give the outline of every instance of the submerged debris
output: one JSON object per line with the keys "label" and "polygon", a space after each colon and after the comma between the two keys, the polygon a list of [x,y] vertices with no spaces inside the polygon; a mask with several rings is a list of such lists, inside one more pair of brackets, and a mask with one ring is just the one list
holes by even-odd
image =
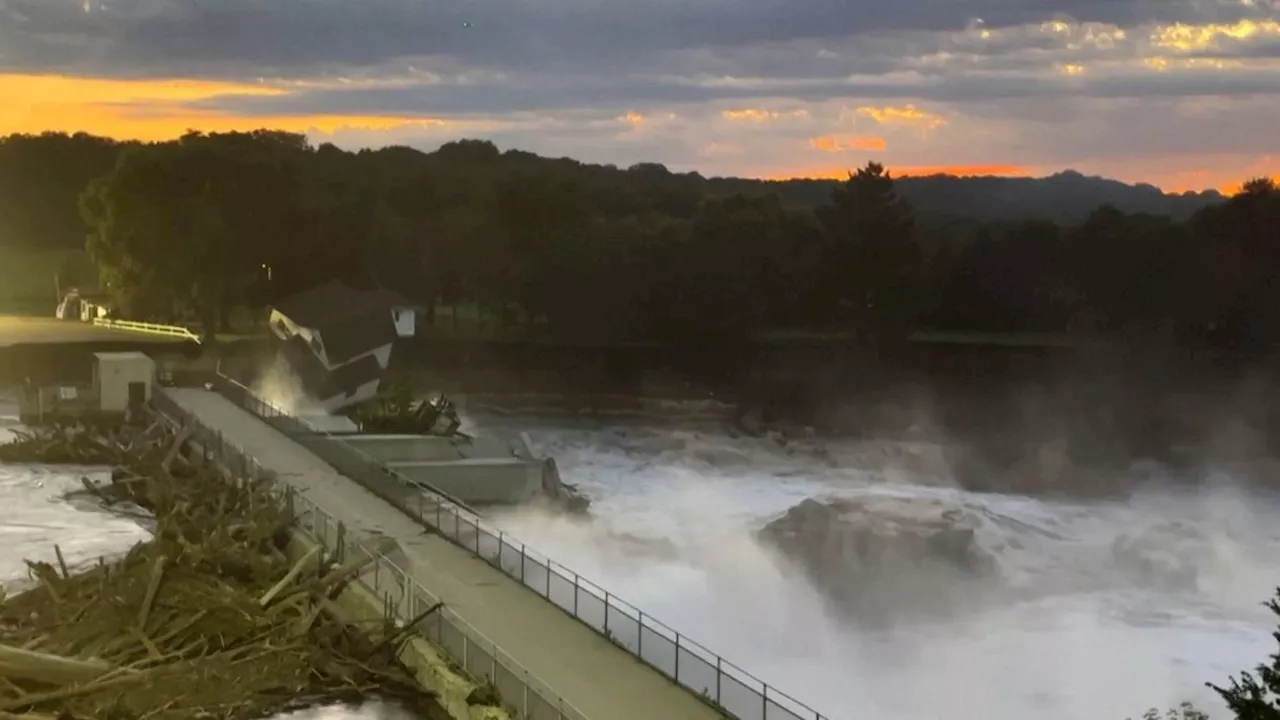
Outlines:
{"label": "submerged debris", "polygon": [[283,554],[291,522],[287,511],[262,481],[229,480],[217,470],[184,457],[185,438],[159,419],[146,428],[66,424],[20,436],[16,442],[0,447],[0,462],[107,464],[114,468],[111,482],[95,484],[85,479],[79,494],[92,494],[108,505],[128,501],[155,514],[155,539],[134,546],[125,556],[78,573],[69,571],[58,550],[56,564],[27,561],[35,587],[7,597],[0,590],[0,716],[78,720],[249,719],[303,707],[378,698],[394,702],[425,718],[446,716],[395,657],[405,632],[392,627],[356,628],[332,599],[359,569],[358,562],[335,568],[317,562],[318,550],[292,564]]}

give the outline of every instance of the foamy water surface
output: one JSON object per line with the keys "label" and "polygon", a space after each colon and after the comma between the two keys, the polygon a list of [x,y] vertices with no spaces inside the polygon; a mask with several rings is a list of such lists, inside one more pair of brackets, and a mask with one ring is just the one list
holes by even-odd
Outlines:
{"label": "foamy water surface", "polygon": [[[1280,501],[1234,488],[1229,477],[1217,477],[1209,490],[1175,493],[1154,487],[1128,502],[1075,504],[954,490],[947,480],[944,448],[922,444],[795,442],[732,438],[722,433],[636,427],[598,431],[543,428],[530,433],[541,450],[557,457],[563,475],[593,496],[595,521],[583,523],[525,513],[502,517],[500,523],[524,541],[831,718],[1022,720],[1118,720],[1189,700],[1220,718],[1226,710],[1205,684],[1252,667],[1274,651],[1274,617],[1262,606],[1280,582]],[[887,629],[857,631],[833,619],[810,584],[752,539],[762,524],[807,497],[871,493],[944,496],[968,507],[984,519],[978,540],[998,558],[1008,593],[998,602],[950,621],[903,622]],[[1116,561],[1111,545],[1120,536],[1141,539],[1151,559],[1179,569],[1182,585],[1142,575]]]}
{"label": "foamy water surface", "polygon": [[[858,718],[1012,720],[1118,720],[1188,699],[1224,718],[1220,702],[1202,685],[1253,666],[1272,651],[1273,618],[1261,605],[1280,581],[1280,501],[1234,488],[1226,476],[1206,491],[1174,493],[1154,489],[1128,502],[1075,504],[957,491],[947,486],[945,453],[930,445],[804,442],[787,445],[713,432],[636,427],[574,431],[543,424],[530,433],[539,450],[556,456],[563,474],[593,497],[593,521],[585,523],[527,513],[500,515],[495,521],[524,541],[834,720]],[[1010,595],[1002,601],[953,620],[902,623],[887,629],[857,631],[833,619],[817,593],[783,561],[758,546],[752,535],[763,523],[807,497],[832,494],[889,493],[949,497],[983,516],[980,541],[997,556]],[[9,551],[0,556],[0,583],[26,576],[22,558],[52,560],[55,542],[72,564],[119,552],[147,535],[137,521],[57,500],[87,472],[64,468],[0,466],[0,504],[7,509],[0,537]],[[1110,548],[1120,535],[1140,537],[1171,562],[1194,572],[1194,583],[1170,589],[1118,566]],[[392,708],[314,710],[289,716],[298,720],[397,719],[402,715]]]}

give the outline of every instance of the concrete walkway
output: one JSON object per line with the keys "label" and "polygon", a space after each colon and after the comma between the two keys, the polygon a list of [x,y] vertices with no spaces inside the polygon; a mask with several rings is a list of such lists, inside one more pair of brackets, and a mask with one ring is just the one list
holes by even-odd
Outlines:
{"label": "concrete walkway", "polygon": [[406,571],[454,611],[591,720],[694,720],[722,718],[720,713],[489,564],[438,536],[426,534],[420,525],[346,477],[306,449],[216,393],[197,389],[167,389],[170,398],[279,476],[279,480],[295,488],[360,536],[381,536],[396,541],[399,551],[392,556],[407,562]]}

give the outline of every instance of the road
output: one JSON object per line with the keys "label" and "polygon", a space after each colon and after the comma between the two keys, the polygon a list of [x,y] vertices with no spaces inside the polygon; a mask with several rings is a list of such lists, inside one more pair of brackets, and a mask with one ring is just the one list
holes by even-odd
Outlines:
{"label": "road", "polygon": [[197,389],[168,389],[171,398],[206,425],[219,430],[226,440],[277,473],[279,479],[302,493],[360,537],[379,538],[382,545],[391,539],[397,547],[390,553],[423,586],[591,720],[711,720],[724,717],[714,709],[484,561],[434,534],[425,534],[421,526],[284,435],[216,393]]}

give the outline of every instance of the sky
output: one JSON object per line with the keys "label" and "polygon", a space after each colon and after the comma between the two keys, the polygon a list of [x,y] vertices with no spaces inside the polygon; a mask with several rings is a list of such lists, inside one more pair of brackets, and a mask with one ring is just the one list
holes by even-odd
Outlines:
{"label": "sky", "polygon": [[498,146],[621,166],[658,161],[677,171],[756,177],[842,177],[847,170],[876,160],[900,175],[936,172],[1041,176],[1065,169],[1179,190],[1233,187],[1253,176],[1280,176],[1280,0],[531,0],[0,0],[0,133],[80,130],[123,138],[165,140],[191,129],[222,131],[268,127],[308,133],[312,140],[352,148],[398,144],[429,150],[462,137],[492,139]]}

